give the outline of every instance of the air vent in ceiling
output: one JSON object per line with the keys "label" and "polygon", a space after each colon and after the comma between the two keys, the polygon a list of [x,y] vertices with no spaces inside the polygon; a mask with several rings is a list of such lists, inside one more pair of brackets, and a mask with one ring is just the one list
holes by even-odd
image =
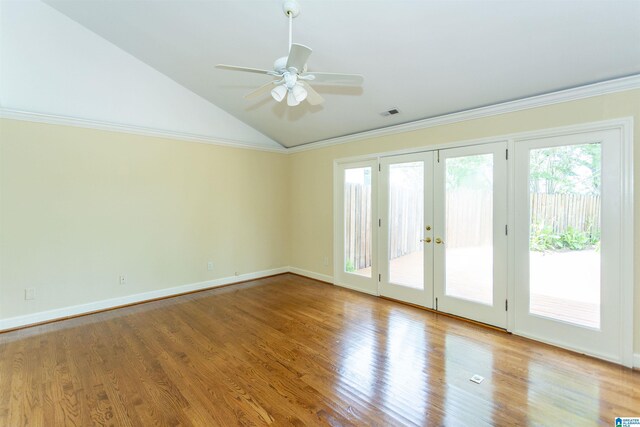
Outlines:
{"label": "air vent in ceiling", "polygon": [[394,115],[399,113],[399,110],[396,108],[394,108],[387,111],[382,112],[381,115],[384,116],[389,116]]}

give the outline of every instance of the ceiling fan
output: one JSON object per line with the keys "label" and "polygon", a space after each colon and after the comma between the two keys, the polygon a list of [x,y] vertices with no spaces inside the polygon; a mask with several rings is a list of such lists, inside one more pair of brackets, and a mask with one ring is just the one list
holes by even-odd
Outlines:
{"label": "ceiling fan", "polygon": [[273,81],[269,82],[246,95],[245,98],[253,98],[271,90],[271,96],[280,103],[286,97],[288,106],[296,106],[306,99],[311,105],[321,104],[324,100],[311,86],[309,82],[329,84],[358,85],[363,83],[363,75],[320,72],[307,72],[307,61],[313,50],[304,45],[292,43],[292,21],[300,12],[300,6],[296,0],[284,0],[283,9],[289,20],[289,56],[279,58],[274,62],[273,70],[268,70],[220,64],[216,65],[216,68],[234,71],[238,71],[270,75],[274,77]]}

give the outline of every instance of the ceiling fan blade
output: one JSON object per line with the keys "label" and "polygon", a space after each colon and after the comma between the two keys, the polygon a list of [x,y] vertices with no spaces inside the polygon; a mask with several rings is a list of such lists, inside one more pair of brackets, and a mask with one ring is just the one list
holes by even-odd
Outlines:
{"label": "ceiling fan blade", "polygon": [[321,97],[309,84],[304,81],[299,82],[303,85],[307,92],[307,95],[306,100],[312,105],[318,105],[324,102],[324,98]]}
{"label": "ceiling fan blade", "polygon": [[364,79],[362,75],[356,74],[328,73],[324,72],[308,72],[303,76],[314,76],[312,81],[317,83],[334,84],[357,85],[362,84]]}
{"label": "ceiling fan blade", "polygon": [[263,94],[270,91],[271,90],[275,87],[274,82],[268,82],[251,92],[247,94],[244,98],[247,99],[253,98]]}
{"label": "ceiling fan blade", "polygon": [[231,65],[219,64],[215,66],[216,68],[221,69],[233,71],[238,71],[254,73],[263,74],[268,74],[272,71],[268,70],[267,70],[245,67],[235,66]]}
{"label": "ceiling fan blade", "polygon": [[302,45],[293,43],[291,47],[287,61],[286,68],[288,69],[292,67],[296,69],[300,74],[304,69],[304,67],[312,51],[309,47]]}

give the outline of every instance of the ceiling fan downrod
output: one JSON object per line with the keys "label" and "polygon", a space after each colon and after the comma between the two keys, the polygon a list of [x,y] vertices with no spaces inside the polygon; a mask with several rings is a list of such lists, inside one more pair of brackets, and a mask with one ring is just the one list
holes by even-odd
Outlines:
{"label": "ceiling fan downrod", "polygon": [[300,6],[297,0],[285,0],[283,3],[283,11],[289,19],[289,51],[291,50],[292,42],[292,25],[293,19],[299,15],[300,11]]}

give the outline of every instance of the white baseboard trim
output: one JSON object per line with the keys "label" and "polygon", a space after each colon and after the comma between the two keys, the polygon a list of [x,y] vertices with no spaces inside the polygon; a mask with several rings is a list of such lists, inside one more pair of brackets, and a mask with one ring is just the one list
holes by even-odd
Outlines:
{"label": "white baseboard trim", "polygon": [[[104,300],[41,312],[4,319],[0,319],[0,332],[7,330],[85,314],[152,300],[178,295],[195,291],[209,289],[231,284],[290,272],[302,276],[329,283],[334,283],[331,276],[294,267],[281,267],[273,269],[265,270],[190,284]],[[376,292],[344,284],[335,283],[334,285],[377,296]],[[640,353],[634,353],[633,358],[633,368],[640,371]],[[522,333],[514,332],[514,334],[524,336],[538,341],[545,342],[545,340]],[[597,357],[617,363],[621,363],[603,355]],[[568,349],[582,353],[581,349],[569,348]],[[556,343],[549,343],[556,346],[565,347]]]}
{"label": "white baseboard trim", "polygon": [[289,272],[310,278],[321,281],[333,284],[333,277],[319,273],[314,272],[294,267],[289,267]]}
{"label": "white baseboard trim", "polygon": [[235,283],[290,272],[288,267],[271,269],[212,280],[152,291],[104,300],[67,307],[19,316],[4,319],[0,319],[0,331],[32,325],[55,320],[113,308],[186,293],[195,291],[208,289]]}

